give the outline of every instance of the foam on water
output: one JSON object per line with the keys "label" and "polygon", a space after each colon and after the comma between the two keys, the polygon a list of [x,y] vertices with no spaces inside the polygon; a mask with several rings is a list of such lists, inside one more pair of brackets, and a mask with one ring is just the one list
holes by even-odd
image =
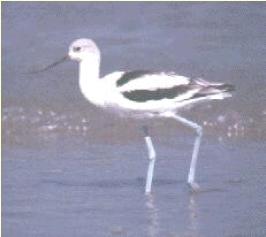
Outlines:
{"label": "foam on water", "polygon": [[[95,114],[87,113],[82,112],[82,116],[78,111],[72,112],[64,113],[45,108],[39,108],[35,109],[22,107],[12,107],[8,108],[3,108],[2,120],[3,136],[3,142],[8,144],[14,142],[18,143],[27,141],[30,143],[37,139],[44,140],[48,140],[52,137],[66,137],[75,139],[84,138],[97,141],[105,134],[113,133],[112,136],[116,137],[117,142],[126,141],[137,138],[133,131],[136,126],[141,125],[143,122],[136,121],[129,125],[126,119],[114,120],[108,125],[109,120],[105,116],[104,111],[100,116],[104,118],[100,125],[97,122],[97,116],[99,116],[99,112]],[[232,111],[226,111],[225,113],[218,115],[207,116],[203,113],[197,116],[197,120],[204,126],[204,133],[213,137],[221,142],[224,141],[247,139],[266,139],[266,133],[264,127],[266,119],[265,111],[258,115],[254,115],[255,118],[251,117],[243,117],[240,113]],[[170,136],[166,133],[170,126],[178,133],[179,128],[175,128],[175,123],[165,119],[155,119],[152,129],[157,131],[161,136]],[[124,128],[120,123],[127,123],[128,129],[132,131],[133,135],[128,132],[124,132]],[[165,130],[164,126],[169,127]],[[259,117],[260,120],[254,119]],[[207,110],[211,111],[211,107]]]}

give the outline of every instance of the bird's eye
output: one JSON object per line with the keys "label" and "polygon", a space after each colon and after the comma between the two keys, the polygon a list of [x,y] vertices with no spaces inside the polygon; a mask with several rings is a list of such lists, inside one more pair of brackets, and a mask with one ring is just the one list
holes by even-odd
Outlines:
{"label": "bird's eye", "polygon": [[79,52],[81,49],[81,47],[73,47],[73,51],[75,52]]}

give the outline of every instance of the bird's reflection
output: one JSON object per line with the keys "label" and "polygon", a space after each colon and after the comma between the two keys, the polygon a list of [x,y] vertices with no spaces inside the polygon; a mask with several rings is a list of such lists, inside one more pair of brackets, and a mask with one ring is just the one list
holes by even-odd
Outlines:
{"label": "bird's reflection", "polygon": [[199,236],[198,231],[198,212],[198,207],[197,202],[195,198],[195,194],[193,193],[192,192],[189,196],[188,203],[188,210],[189,224],[188,228],[189,236],[195,237]]}
{"label": "bird's reflection", "polygon": [[[183,230],[182,232],[183,226],[181,229],[180,224],[181,223],[176,223],[177,228],[179,225],[180,229],[181,230],[175,230],[174,234],[173,231],[171,237],[183,237],[181,236],[198,237],[199,235],[199,215],[198,204],[196,199],[197,195],[195,193],[191,193],[187,198],[187,199],[184,204],[185,204],[184,209],[182,208],[185,213],[179,212],[181,211],[177,209],[178,217],[176,217],[177,222],[179,220],[182,224],[183,222],[180,218],[182,219],[182,217],[186,219],[187,227],[184,233]],[[155,194],[151,194],[145,197],[145,202],[147,210],[148,216],[148,221],[149,221],[147,229],[147,236],[152,237],[156,237],[161,236],[160,229],[160,216],[159,209],[156,203]]]}
{"label": "bird's reflection", "polygon": [[148,226],[148,231],[147,229],[148,235],[150,237],[155,237],[160,235],[158,235],[159,231],[159,211],[157,207],[156,208],[155,200],[155,196],[152,194],[146,196],[146,205],[148,212],[149,223]]}

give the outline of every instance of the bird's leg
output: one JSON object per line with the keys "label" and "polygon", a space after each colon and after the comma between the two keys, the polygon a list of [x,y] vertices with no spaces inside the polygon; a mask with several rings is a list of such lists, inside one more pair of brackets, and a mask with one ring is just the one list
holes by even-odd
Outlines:
{"label": "bird's leg", "polygon": [[148,128],[145,126],[143,126],[143,129],[145,137],[144,137],[146,144],[148,152],[149,164],[147,172],[146,184],[145,189],[145,193],[148,194],[151,192],[152,180],[153,178],[154,168],[156,157],[156,153],[154,148],[153,145],[151,138],[148,133]]}
{"label": "bird's leg", "polygon": [[190,127],[196,131],[197,135],[195,140],[194,145],[190,167],[188,175],[188,179],[187,181],[193,191],[195,191],[199,190],[199,186],[195,181],[195,175],[199,149],[202,135],[202,127],[196,123],[189,120],[185,118],[179,116],[175,114],[169,114],[172,115],[167,117],[171,117],[185,125],[189,127]]}

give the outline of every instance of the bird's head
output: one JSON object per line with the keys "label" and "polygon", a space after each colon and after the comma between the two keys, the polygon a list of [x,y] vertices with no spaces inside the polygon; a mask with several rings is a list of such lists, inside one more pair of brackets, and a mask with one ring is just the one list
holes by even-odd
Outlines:
{"label": "bird's head", "polygon": [[69,47],[68,55],[70,58],[71,59],[80,62],[87,59],[99,59],[100,57],[100,52],[96,44],[93,40],[84,38],[80,38],[82,39],[78,39],[71,43],[71,44]]}
{"label": "bird's head", "polygon": [[82,38],[76,40],[70,44],[68,54],[56,61],[40,69],[29,72],[32,73],[37,73],[45,71],[54,67],[64,62],[70,58],[71,59],[80,62],[86,60],[84,61],[88,61],[91,63],[100,62],[100,52],[96,44],[93,40],[84,38]]}

